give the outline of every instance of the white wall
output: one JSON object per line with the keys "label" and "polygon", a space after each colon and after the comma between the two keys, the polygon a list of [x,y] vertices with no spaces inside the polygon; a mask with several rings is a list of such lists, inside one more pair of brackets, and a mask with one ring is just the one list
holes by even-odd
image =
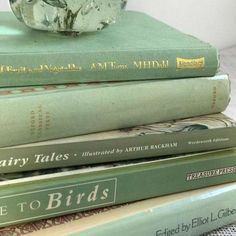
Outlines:
{"label": "white wall", "polygon": [[[228,46],[236,45],[236,0],[183,0],[179,1],[175,0],[128,0],[128,9],[142,11],[147,13],[187,33],[191,34],[211,43],[215,46],[221,48],[230,47]],[[0,0],[0,10],[9,10],[8,1],[6,0]]]}
{"label": "white wall", "polygon": [[128,0],[129,2],[128,8],[130,9],[141,10],[148,13],[153,16],[187,33],[192,34],[206,41],[210,42],[214,45],[220,48],[230,47],[228,46],[236,45],[236,0],[166,0],[145,0],[141,1],[135,0]]}

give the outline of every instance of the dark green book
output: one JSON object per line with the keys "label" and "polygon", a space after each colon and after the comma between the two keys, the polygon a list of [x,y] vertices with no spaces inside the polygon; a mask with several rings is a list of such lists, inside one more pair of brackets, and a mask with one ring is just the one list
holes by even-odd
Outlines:
{"label": "dark green book", "polygon": [[[149,199],[132,203],[103,208],[46,219],[39,221],[1,228],[0,233],[1,236],[21,236],[25,235],[30,236],[94,236],[142,236],[146,235],[161,236],[189,236],[197,235],[218,228],[236,221],[235,207],[236,189],[236,183],[230,183],[181,193],[173,194],[166,196]],[[204,236],[217,235],[215,234],[204,234]]]}
{"label": "dark green book", "polygon": [[149,125],[98,133],[48,141],[10,147],[0,148],[0,173],[6,173],[63,167],[69,166],[94,164],[152,157],[191,153],[195,152],[206,151],[234,147],[236,146],[236,122],[223,114],[209,115],[161,123],[157,123]]}
{"label": "dark green book", "polygon": [[106,165],[83,167],[68,169],[63,169],[31,172],[1,175],[0,190],[0,225],[1,227],[13,224],[41,219],[77,212],[125,203],[185,191],[219,184],[223,183],[236,181],[236,149],[229,149],[227,150],[216,151],[205,153],[201,153],[183,156],[177,156],[164,159],[153,159],[125,162]]}
{"label": "dark green book", "polygon": [[149,16],[142,13],[132,12],[125,12],[117,23],[100,32],[84,34],[76,38],[62,35],[31,30],[26,27],[16,20],[12,13],[0,13],[0,86],[34,85],[43,84],[59,84],[80,82],[116,81],[131,80],[157,79],[187,77],[210,76],[215,75],[219,64],[217,51],[214,47],[191,36],[185,34]]}

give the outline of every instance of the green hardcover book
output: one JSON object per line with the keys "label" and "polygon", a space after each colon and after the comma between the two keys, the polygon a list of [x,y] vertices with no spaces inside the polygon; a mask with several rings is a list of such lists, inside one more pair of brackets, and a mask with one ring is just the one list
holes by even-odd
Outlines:
{"label": "green hardcover book", "polygon": [[8,146],[79,135],[147,124],[169,120],[191,117],[221,112],[226,108],[229,102],[230,89],[228,75],[218,75],[214,77],[204,77],[197,79],[193,78],[183,79],[155,81],[144,81],[115,83],[107,83],[84,85],[79,84],[37,87],[13,88],[0,89],[0,112],[1,110],[0,123],[1,128],[0,137],[0,147]]}
{"label": "green hardcover book", "polygon": [[181,192],[224,183],[231,182],[236,180],[236,149],[225,150],[174,157],[166,159],[158,159],[117,163],[113,164],[90,167],[70,169],[61,169],[56,172],[55,170],[36,172],[9,174],[1,175],[2,182],[0,182],[0,227],[4,226],[52,217],[77,212],[146,199],[173,193]]}
{"label": "green hardcover book", "polygon": [[202,233],[227,225],[236,221],[235,207],[236,187],[236,183],[228,184],[175,194],[168,196],[160,197],[128,204],[94,210],[57,217],[15,226],[7,227],[0,229],[0,236],[7,236],[11,235],[46,236],[98,236],[103,235],[107,236],[111,235],[118,236],[132,236],[155,235],[159,236],[168,235],[172,232],[180,236],[185,235],[198,236]]}
{"label": "green hardcover book", "polygon": [[60,139],[12,147],[0,148],[0,173],[5,173],[44,169],[69,166],[93,164],[151,157],[163,156],[176,154],[205,151],[234,147],[236,146],[236,122],[220,113],[216,114],[162,123],[157,123],[150,125],[93,134],[79,136],[71,138]]}
{"label": "green hardcover book", "polygon": [[132,12],[125,12],[117,23],[100,32],[80,35],[78,38],[49,33],[30,30],[16,20],[12,13],[0,13],[0,86],[18,86],[48,84],[60,84],[80,82],[115,81],[173,78],[211,76],[215,75],[219,64],[217,50],[207,43],[201,41],[191,36],[182,33],[153,18],[142,13]]}
{"label": "green hardcover book", "polygon": [[[235,204],[236,192],[236,183],[228,185],[180,194],[148,200],[124,207],[124,208],[111,211],[111,218],[108,217],[106,223],[99,225],[99,222],[94,221],[94,228],[91,223],[91,227],[80,231],[80,226],[76,225],[78,230],[72,233],[72,230],[65,235],[70,236],[100,236],[109,235],[118,236],[122,235],[133,236],[142,236],[146,235],[165,236],[173,235],[186,236],[198,236],[202,234],[226,225],[235,222],[236,218],[236,208]],[[116,219],[113,221],[112,216]]]}

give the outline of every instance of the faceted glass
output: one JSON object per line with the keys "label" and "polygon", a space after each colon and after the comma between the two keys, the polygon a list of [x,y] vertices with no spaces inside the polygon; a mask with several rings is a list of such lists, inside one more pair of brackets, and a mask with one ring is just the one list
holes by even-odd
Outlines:
{"label": "faceted glass", "polygon": [[58,32],[88,32],[100,30],[112,23],[114,23],[117,17],[120,13],[125,7],[127,0],[9,0],[13,11],[17,18],[28,26],[35,29],[42,30]]}

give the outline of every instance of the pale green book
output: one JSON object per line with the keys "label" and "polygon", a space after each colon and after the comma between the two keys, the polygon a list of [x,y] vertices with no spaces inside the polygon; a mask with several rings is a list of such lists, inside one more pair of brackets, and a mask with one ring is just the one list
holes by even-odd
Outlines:
{"label": "pale green book", "polygon": [[150,79],[161,79],[191,77],[214,76],[217,71],[219,62],[217,49],[209,44],[189,35],[183,33],[145,14],[136,12],[130,12],[126,11],[119,19],[117,23],[107,28],[100,32],[80,35],[79,37],[71,37],[63,35],[31,30],[16,20],[14,14],[0,12],[0,87],[15,86],[24,86],[44,84],[59,84],[84,82],[117,81],[128,81]]}
{"label": "pale green book", "polygon": [[39,220],[62,215],[79,212],[127,203],[190,190],[236,181],[236,148],[232,149],[172,157],[164,159],[153,159],[125,162],[96,166],[78,167],[69,169],[65,168],[54,170],[9,174],[1,174],[0,191],[0,218],[1,216],[0,227]]}
{"label": "pale green book", "polygon": [[94,164],[144,158],[182,154],[228,148],[236,146],[236,121],[220,113],[218,114],[208,115],[154,124],[130,128],[98,133],[78,136],[74,137],[34,143],[23,145],[0,148],[0,173],[7,173],[34,170],[54,168],[70,166]]}
{"label": "pale green book", "polygon": [[67,85],[15,88],[0,89],[0,112],[1,110],[0,123],[1,128],[0,137],[0,147],[8,146],[66,137],[123,128],[131,127],[176,119],[185,118],[221,112],[226,108],[229,102],[230,92],[230,87],[229,80],[227,75],[218,75],[214,77],[191,78],[153,81],[147,81],[116,83],[102,83],[86,85],[77,84],[71,85]]}
{"label": "pale green book", "polygon": [[77,230],[66,227],[69,230],[63,235],[68,236],[107,236],[111,235],[116,236],[142,236],[146,235],[165,236],[173,235],[186,236],[197,236],[226,225],[236,221],[236,207],[235,203],[236,195],[236,184],[234,183],[228,185],[215,187],[207,189],[159,198],[154,199],[141,202],[115,210],[112,210],[104,217],[106,221],[101,223],[103,217],[99,218],[99,216],[93,221],[88,224],[89,219],[87,219],[87,225],[80,227],[79,222],[77,225]]}

